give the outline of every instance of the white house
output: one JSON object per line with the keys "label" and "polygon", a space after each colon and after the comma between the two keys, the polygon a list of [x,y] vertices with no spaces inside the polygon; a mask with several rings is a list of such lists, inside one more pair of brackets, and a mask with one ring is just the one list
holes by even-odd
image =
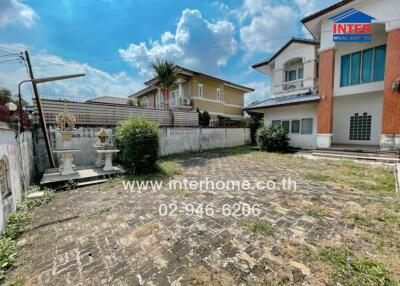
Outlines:
{"label": "white house", "polygon": [[[271,77],[271,99],[249,106],[246,110],[265,113],[265,125],[281,124],[288,129],[292,146],[306,148],[329,148],[334,144],[371,145],[380,145],[382,150],[400,149],[400,11],[399,0],[344,0],[303,19],[302,22],[313,36],[315,40],[292,39],[270,58],[252,66],[257,70]],[[334,41],[335,33],[346,28],[350,37],[371,37],[366,39],[358,38],[357,42],[342,42]],[[340,28],[333,23],[341,23]],[[356,25],[354,19],[361,23]]]}

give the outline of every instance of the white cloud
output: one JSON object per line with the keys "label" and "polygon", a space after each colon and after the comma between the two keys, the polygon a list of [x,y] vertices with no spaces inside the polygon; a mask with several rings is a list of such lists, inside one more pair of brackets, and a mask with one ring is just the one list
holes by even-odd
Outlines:
{"label": "white cloud", "polygon": [[245,106],[256,101],[260,101],[265,100],[270,97],[270,87],[269,80],[264,80],[262,81],[255,81],[245,84],[246,86],[250,86],[255,89],[255,91],[251,93],[246,94],[245,97]]}
{"label": "white cloud", "polygon": [[21,24],[29,28],[34,24],[38,16],[33,9],[29,6],[23,3],[19,0],[0,0],[0,28],[4,27],[11,24]]}
{"label": "white cloud", "polygon": [[214,74],[218,72],[218,68],[227,64],[228,59],[236,52],[236,47],[237,43],[234,37],[235,31],[234,25],[230,21],[222,20],[211,22],[205,20],[199,10],[193,10],[187,9],[183,11],[174,34],[167,31],[162,35],[160,40],[151,41],[148,45],[143,42],[137,44],[131,43],[128,48],[119,50],[120,56],[126,61],[132,64],[142,76],[151,76],[152,72],[149,64],[156,58],[168,58],[183,66]]}
{"label": "white cloud", "polygon": [[[50,83],[46,83],[39,85],[40,92],[43,97],[48,98],[52,97],[57,98],[68,98],[76,100],[86,100],[94,97],[103,96],[107,96],[126,97],[144,86],[140,78],[133,78],[124,72],[114,73],[109,73],[93,67],[87,64],[74,61],[66,60],[58,56],[49,54],[43,51],[35,51],[31,48],[31,59],[36,78],[77,73],[86,73],[85,77],[66,80]],[[0,67],[0,79],[1,87],[5,87],[16,93],[17,86],[20,81],[28,78],[25,66],[23,64],[13,63],[6,66],[4,65]],[[18,44],[0,44],[0,48],[4,48],[10,50],[23,50],[28,47]],[[32,97],[31,85],[25,83],[23,91],[24,98],[29,101]]]}
{"label": "white cloud", "polygon": [[236,13],[243,24],[247,20],[251,21],[246,25],[245,23],[240,30],[240,38],[248,52],[265,52],[270,53],[276,51],[284,42],[288,41],[288,39],[297,34],[298,16],[292,7],[285,5],[278,5],[272,6],[267,1],[259,0],[245,0],[242,7],[240,9],[240,13]]}
{"label": "white cloud", "polygon": [[338,2],[337,0],[294,0],[294,1],[298,8],[301,14],[301,18],[302,18],[318,11],[329,6],[334,4]]}

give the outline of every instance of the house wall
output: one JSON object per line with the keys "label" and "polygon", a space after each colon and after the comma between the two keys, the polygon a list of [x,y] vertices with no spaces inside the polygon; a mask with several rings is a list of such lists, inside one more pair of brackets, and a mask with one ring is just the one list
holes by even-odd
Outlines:
{"label": "house wall", "polygon": [[138,102],[139,106],[144,107],[142,106],[141,106],[141,102],[144,97],[147,96],[149,100],[148,108],[155,108],[155,104],[156,98],[155,100],[156,92],[154,91],[152,91],[150,92],[137,97]]}
{"label": "house wall", "polygon": [[264,114],[264,122],[265,126],[270,126],[273,120],[291,120],[298,119],[313,118],[313,134],[289,134],[290,140],[290,145],[294,147],[303,148],[316,148],[317,138],[316,136],[317,132],[317,104],[313,103],[309,104],[295,105],[272,108],[268,109]]}
{"label": "house wall", "polygon": [[24,189],[28,188],[35,175],[33,147],[32,140],[32,134],[30,131],[26,131],[20,134],[20,136],[16,138],[16,134],[15,130],[10,128],[7,124],[0,122],[0,159],[4,160],[8,166],[9,170],[8,174],[9,188],[11,191],[11,195],[0,200],[0,230],[2,233],[5,229],[9,214],[16,210],[16,204],[22,200]]}
{"label": "house wall", "polygon": [[[337,97],[334,99],[333,114],[333,134],[332,143],[341,144],[379,145],[380,139],[382,116],[382,106],[383,94],[378,92],[369,93]],[[363,114],[365,112],[372,116],[371,129],[371,140],[367,141],[351,140],[349,139],[350,127],[350,117],[356,113]]]}

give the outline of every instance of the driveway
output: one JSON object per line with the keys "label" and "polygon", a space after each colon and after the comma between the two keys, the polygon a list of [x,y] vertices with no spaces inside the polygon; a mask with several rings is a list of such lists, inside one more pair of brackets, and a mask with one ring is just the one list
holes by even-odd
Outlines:
{"label": "driveway", "polygon": [[[369,228],[361,224],[351,213],[364,214],[373,207],[391,206],[395,200],[393,193],[369,191],[319,177],[319,171],[329,167],[329,163],[296,158],[291,155],[271,155],[246,149],[236,153],[214,152],[174,159],[181,167],[181,171],[174,176],[175,182],[206,181],[249,181],[250,188],[235,188],[191,190],[183,185],[172,190],[165,183],[160,190],[125,190],[121,180],[114,180],[104,184],[58,193],[48,205],[41,207],[34,212],[32,226],[19,241],[23,248],[19,266],[9,274],[9,281],[22,276],[26,285],[237,285],[322,285],[332,283],[332,274],[336,270],[324,262],[310,259],[311,255],[328,246],[343,246],[361,255],[385,262],[391,277],[396,280],[398,254],[391,254],[393,249],[379,250],[374,241],[363,240],[363,236],[369,233]],[[292,179],[292,188],[283,188],[282,179]],[[272,190],[263,189],[267,183],[277,186]],[[388,168],[380,171],[391,173]]]}

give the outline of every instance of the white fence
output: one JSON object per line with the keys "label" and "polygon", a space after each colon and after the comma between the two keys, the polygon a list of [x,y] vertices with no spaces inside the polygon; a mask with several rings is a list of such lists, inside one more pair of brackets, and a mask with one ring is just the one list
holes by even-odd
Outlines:
{"label": "white fence", "polygon": [[192,152],[218,148],[230,147],[243,145],[249,143],[250,139],[250,131],[246,128],[192,128],[166,127],[164,128],[160,128],[160,154],[163,156],[177,153],[188,152]]}

